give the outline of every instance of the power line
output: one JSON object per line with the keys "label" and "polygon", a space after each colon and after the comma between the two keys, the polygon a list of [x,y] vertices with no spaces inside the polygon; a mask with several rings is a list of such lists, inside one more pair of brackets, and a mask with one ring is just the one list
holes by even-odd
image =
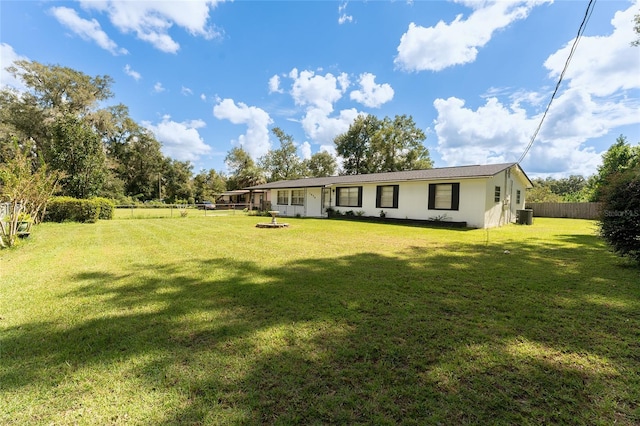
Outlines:
{"label": "power line", "polygon": [[585,14],[578,30],[578,32],[559,78],[549,102],[537,127],[530,141],[517,163],[521,163],[528,153],[534,142],[540,130],[552,103],[556,95],[573,56],[577,48],[577,46],[583,34],[595,6],[596,0],[589,0]]}

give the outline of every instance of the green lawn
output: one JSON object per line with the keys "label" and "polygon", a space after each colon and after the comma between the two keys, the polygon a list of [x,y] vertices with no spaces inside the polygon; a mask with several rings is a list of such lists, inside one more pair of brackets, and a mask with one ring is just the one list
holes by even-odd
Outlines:
{"label": "green lawn", "polygon": [[533,226],[512,226],[490,230],[450,230],[329,220],[287,219],[291,226],[285,229],[257,229],[253,225],[270,219],[239,215],[104,221],[94,224],[46,224],[35,227],[31,237],[15,249],[0,251],[0,424],[305,424],[505,424],[639,425],[640,421],[640,270],[609,253],[595,234],[595,224],[591,221],[536,219]]}
{"label": "green lawn", "polygon": [[202,210],[191,207],[184,209],[173,207],[141,207],[135,206],[133,207],[120,207],[115,210],[114,215],[115,219],[137,219],[160,218],[181,218],[184,213],[188,218],[199,217],[234,216],[237,215],[245,215],[241,209],[235,210]]}

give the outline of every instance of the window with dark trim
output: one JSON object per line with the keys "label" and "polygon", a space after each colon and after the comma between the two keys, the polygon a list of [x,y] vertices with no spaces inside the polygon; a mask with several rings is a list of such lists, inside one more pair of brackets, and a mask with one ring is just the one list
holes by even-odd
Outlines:
{"label": "window with dark trim", "polygon": [[521,202],[521,192],[522,191],[518,190],[516,192],[516,204],[520,204]]}
{"label": "window with dark trim", "polygon": [[459,205],[460,183],[444,183],[442,184],[429,184],[428,205],[428,209],[433,210],[459,210]]}
{"label": "window with dark trim", "polygon": [[362,187],[337,187],[336,190],[336,206],[345,207],[362,207]]}
{"label": "window with dark trim", "polygon": [[292,190],[291,193],[291,205],[304,205],[304,190]]}
{"label": "window with dark trim", "polygon": [[280,205],[288,205],[289,201],[289,191],[285,190],[278,190],[277,193],[277,204]]}
{"label": "window with dark trim", "polygon": [[398,208],[398,203],[399,185],[386,185],[384,186],[377,186],[376,199],[376,208]]}
{"label": "window with dark trim", "polygon": [[499,186],[495,186],[494,193],[494,202],[498,203],[499,201],[500,203],[501,191],[501,187]]}

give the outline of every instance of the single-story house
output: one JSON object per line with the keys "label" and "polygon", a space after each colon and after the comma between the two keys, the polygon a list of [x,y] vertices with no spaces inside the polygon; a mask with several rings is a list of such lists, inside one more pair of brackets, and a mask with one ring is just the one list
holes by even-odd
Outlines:
{"label": "single-story house", "polygon": [[499,164],[450,167],[421,170],[297,179],[273,182],[246,188],[250,191],[271,191],[271,209],[279,211],[280,216],[327,217],[327,209],[343,212],[352,211],[356,214],[367,216],[384,216],[388,218],[423,220],[441,220],[467,223],[470,228],[491,228],[516,221],[516,210],[525,209],[525,190],[534,186],[517,162]]}

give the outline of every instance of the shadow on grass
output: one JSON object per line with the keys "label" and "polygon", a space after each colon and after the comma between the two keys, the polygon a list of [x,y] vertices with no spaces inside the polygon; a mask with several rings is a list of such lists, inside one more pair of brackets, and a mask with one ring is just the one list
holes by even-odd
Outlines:
{"label": "shadow on grass", "polygon": [[506,242],[503,248],[461,243],[455,252],[414,247],[391,258],[367,252],[342,258],[311,259],[264,267],[254,262],[220,258],[160,265],[154,263],[133,265],[116,275],[97,271],[75,275],[78,288],[61,299],[61,309],[81,309],[84,320],[77,324],[31,323],[7,330],[2,339],[3,371],[0,382],[5,390],[17,390],[30,385],[54,387],[75,371],[108,366],[131,373],[151,391],[179,390],[179,400],[170,400],[162,421],[167,424],[233,423],[266,424],[275,423],[462,424],[635,423],[639,420],[640,379],[637,374],[640,349],[640,292],[626,270],[616,277],[604,266],[602,248],[589,237],[566,236],[566,242],[546,245]]}

